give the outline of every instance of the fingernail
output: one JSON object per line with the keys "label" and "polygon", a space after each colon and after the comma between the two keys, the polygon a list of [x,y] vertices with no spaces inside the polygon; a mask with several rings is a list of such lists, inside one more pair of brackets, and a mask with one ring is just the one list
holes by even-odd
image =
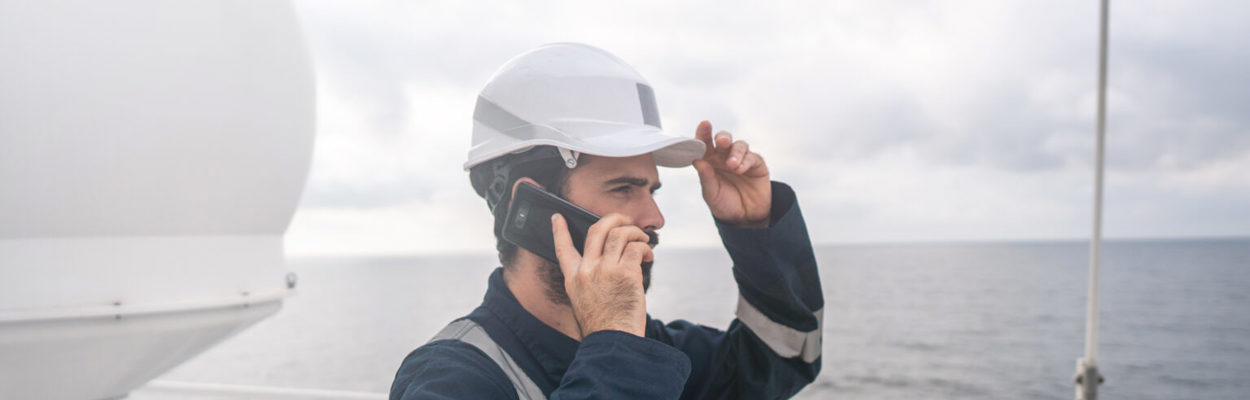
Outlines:
{"label": "fingernail", "polygon": [[730,162],[735,162],[739,161],[739,157],[735,156],[731,157],[729,159]]}
{"label": "fingernail", "polygon": [[559,215],[560,214],[552,214],[551,217],[551,221],[554,223]]}

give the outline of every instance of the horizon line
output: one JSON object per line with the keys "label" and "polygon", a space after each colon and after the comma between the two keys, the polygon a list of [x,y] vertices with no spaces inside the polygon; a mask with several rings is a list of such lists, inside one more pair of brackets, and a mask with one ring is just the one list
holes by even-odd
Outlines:
{"label": "horizon line", "polygon": [[[926,239],[904,240],[854,241],[829,241],[813,243],[813,247],[900,246],[983,244],[1067,244],[1089,242],[1089,238],[1010,238],[1006,239]],[[404,251],[395,252],[327,253],[284,254],[285,260],[335,259],[340,258],[357,258],[396,259],[418,257],[441,257],[494,255],[494,250],[455,249],[457,250]],[[1101,240],[1105,243],[1148,242],[1186,242],[1209,241],[1250,241],[1250,235],[1226,235],[1218,236],[1131,236],[1105,237]],[[698,250],[719,249],[719,245],[678,245],[666,246],[663,250]]]}

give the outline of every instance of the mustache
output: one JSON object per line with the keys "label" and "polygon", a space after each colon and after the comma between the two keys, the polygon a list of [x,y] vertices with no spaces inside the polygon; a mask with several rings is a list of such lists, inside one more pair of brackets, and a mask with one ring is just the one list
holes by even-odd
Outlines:
{"label": "mustache", "polygon": [[644,232],[649,236],[649,239],[648,244],[653,247],[658,245],[659,243],[659,234],[656,232],[650,231],[646,231],[648,232]]}

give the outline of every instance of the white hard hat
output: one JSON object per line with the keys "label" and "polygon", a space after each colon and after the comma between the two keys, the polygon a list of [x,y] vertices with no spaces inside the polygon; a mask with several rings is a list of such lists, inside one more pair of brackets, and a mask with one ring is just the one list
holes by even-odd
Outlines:
{"label": "white hard hat", "polygon": [[704,154],[705,144],[698,140],[667,135],[662,131],[653,91],[646,81],[624,61],[601,49],[578,43],[557,43],[542,46],[515,57],[497,71],[480,93],[475,109],[471,148],[464,166],[466,170],[487,161],[512,153],[522,152],[540,144],[556,147],[569,168],[576,167],[579,153],[610,157],[625,157],[652,153],[658,166],[685,167]]}

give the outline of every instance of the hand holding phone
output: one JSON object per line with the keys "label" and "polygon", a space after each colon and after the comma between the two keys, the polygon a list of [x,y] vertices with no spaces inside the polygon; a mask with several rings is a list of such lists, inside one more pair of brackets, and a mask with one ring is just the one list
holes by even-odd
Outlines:
{"label": "hand holding phone", "polygon": [[609,214],[593,225],[588,232],[584,251],[579,252],[574,249],[565,220],[557,215],[552,218],[554,241],[560,269],[564,276],[564,285],[582,338],[598,331],[613,330],[629,333],[640,337],[645,335],[646,303],[641,263],[653,261],[653,254],[648,243],[650,236],[634,224],[630,218],[619,214]]}

